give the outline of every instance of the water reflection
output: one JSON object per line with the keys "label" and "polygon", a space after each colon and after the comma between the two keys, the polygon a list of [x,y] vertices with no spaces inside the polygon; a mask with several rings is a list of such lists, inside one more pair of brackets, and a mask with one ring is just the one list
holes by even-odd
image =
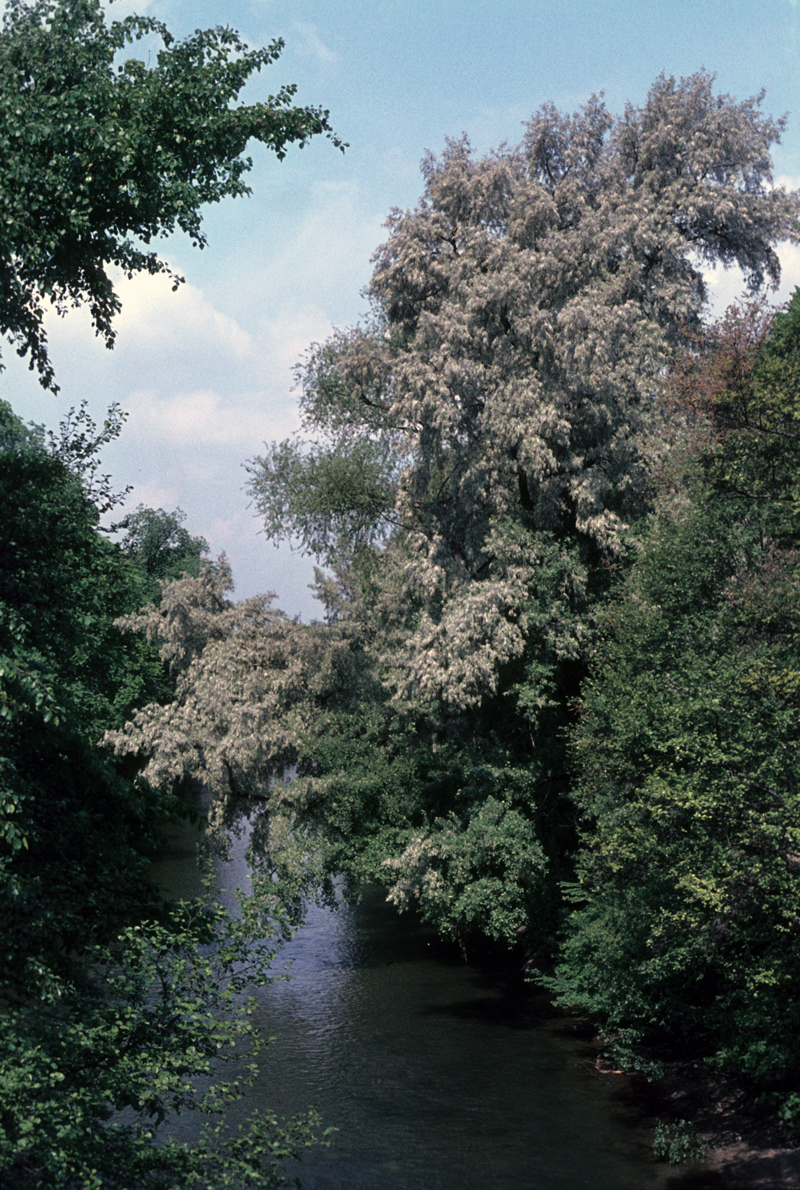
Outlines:
{"label": "water reflection", "polygon": [[[310,1152],[296,1170],[306,1190],[615,1190],[702,1190],[721,1185],[715,1173],[674,1171],[651,1160],[651,1124],[636,1104],[630,1080],[596,1073],[592,1051],[569,1020],[554,1018],[545,1000],[532,993],[514,973],[471,968],[409,915],[399,916],[376,891],[357,907],[312,908],[307,923],[281,954],[281,967],[289,960],[291,976],[259,991],[256,1023],[275,1041],[264,1053],[259,1076],[242,1114],[261,1104],[287,1116],[316,1103],[326,1124],[339,1130],[331,1147]],[[155,875],[175,895],[192,895],[200,886],[192,850],[183,836],[161,858]],[[233,860],[218,872],[228,890],[246,884],[245,840],[235,840]]]}

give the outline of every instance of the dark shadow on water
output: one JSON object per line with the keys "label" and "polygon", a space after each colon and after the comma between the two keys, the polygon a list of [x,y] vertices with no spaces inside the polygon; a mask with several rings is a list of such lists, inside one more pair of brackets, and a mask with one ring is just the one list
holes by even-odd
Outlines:
{"label": "dark shadow on water", "polygon": [[[335,912],[312,906],[307,924],[280,955],[279,967],[291,959],[290,979],[259,990],[254,1021],[275,1043],[266,1049],[253,1093],[242,1105],[242,1115],[262,1106],[287,1116],[317,1103],[325,1125],[339,1129],[330,1148],[312,1151],[286,1174],[300,1177],[304,1190],[583,1190],[717,1190],[723,1183],[713,1171],[658,1167],[652,1157],[651,1101],[630,1078],[601,1075],[595,1068],[598,1049],[583,1024],[557,1013],[544,995],[524,980],[519,954],[466,965],[457,945],[441,941],[411,914],[397,915],[379,890]],[[190,891],[198,876],[191,869],[192,842],[185,834],[163,860],[160,877],[171,890]],[[243,879],[239,868],[232,867],[234,883]]]}

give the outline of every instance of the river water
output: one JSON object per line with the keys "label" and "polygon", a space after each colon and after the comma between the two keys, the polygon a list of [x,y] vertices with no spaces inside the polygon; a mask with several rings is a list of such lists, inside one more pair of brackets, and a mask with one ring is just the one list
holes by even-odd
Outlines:
{"label": "river water", "polygon": [[[400,915],[375,890],[357,906],[311,907],[306,924],[282,951],[280,965],[289,964],[289,976],[258,991],[256,1023],[274,1041],[262,1054],[259,1075],[242,1113],[261,1105],[287,1116],[316,1105],[325,1125],[337,1128],[331,1147],[311,1149],[294,1170],[306,1190],[641,1190],[708,1190],[721,1184],[710,1170],[669,1168],[652,1160],[652,1123],[637,1085],[625,1076],[598,1073],[593,1046],[573,1020],[555,1015],[545,999],[523,982],[515,968],[472,967],[410,914]],[[154,875],[172,895],[192,896],[200,890],[193,840],[188,828],[176,833],[154,866]],[[219,868],[220,884],[229,891],[248,884],[243,841],[237,841],[232,862]]]}

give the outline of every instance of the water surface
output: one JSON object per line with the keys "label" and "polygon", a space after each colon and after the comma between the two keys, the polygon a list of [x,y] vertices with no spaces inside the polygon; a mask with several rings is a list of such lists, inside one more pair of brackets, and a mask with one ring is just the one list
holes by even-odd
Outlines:
{"label": "water surface", "polygon": [[[342,905],[337,911],[312,906],[305,926],[282,951],[280,965],[289,963],[290,976],[257,992],[256,1024],[274,1041],[262,1054],[258,1079],[241,1113],[262,1105],[287,1116],[316,1105],[325,1123],[338,1129],[331,1147],[311,1150],[296,1169],[306,1190],[633,1190],[708,1190],[722,1184],[711,1171],[671,1169],[652,1160],[652,1124],[640,1089],[625,1076],[599,1074],[594,1050],[575,1021],[555,1015],[545,999],[522,981],[516,968],[471,967],[412,915],[398,915],[376,889],[357,906]],[[199,886],[191,832],[178,833],[156,867],[155,876],[175,895],[194,895]],[[243,840],[235,844],[233,862],[219,869],[226,890],[247,885]]]}

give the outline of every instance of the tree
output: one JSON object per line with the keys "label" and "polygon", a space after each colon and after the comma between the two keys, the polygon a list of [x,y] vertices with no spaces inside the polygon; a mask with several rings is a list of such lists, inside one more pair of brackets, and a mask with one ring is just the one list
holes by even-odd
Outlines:
{"label": "tree", "polygon": [[[303,145],[323,133],[343,148],[329,127],[327,110],[293,105],[295,86],[285,85],[263,102],[244,104],[235,102],[250,77],[279,58],[283,41],[252,51],[230,27],[201,30],[177,42],[162,22],[150,17],[132,16],[106,24],[100,0],[8,0],[0,36],[0,143],[3,165],[0,182],[0,329],[29,361],[45,388],[57,389],[43,325],[45,299],[62,315],[70,306],[87,305],[97,333],[113,346],[113,319],[120,305],[109,271],[111,265],[129,276],[141,271],[169,273],[176,287],[181,280],[149,245],[178,228],[198,247],[204,246],[201,205],[248,193],[244,177],[253,162],[242,155],[250,138],[260,141],[282,159],[291,144]],[[126,53],[131,45],[161,42],[152,65]]]}
{"label": "tree", "polygon": [[[713,94],[710,75],[657,80],[645,105],[614,120],[598,99],[570,119],[547,106],[531,121],[522,145],[475,162],[466,141],[450,142],[442,158],[424,161],[425,195],[416,211],[390,215],[390,240],[378,251],[370,292],[376,307],[374,324],[311,351],[303,369],[301,408],[308,431],[328,441],[328,466],[346,454],[364,471],[359,452],[380,450],[394,459],[395,488],[381,484],[372,505],[371,524],[377,528],[391,511],[411,549],[408,588],[437,592],[421,599],[420,615],[397,676],[398,689],[414,687],[456,705],[473,705],[496,686],[498,667],[524,653],[528,639],[523,608],[536,588],[534,558],[556,540],[575,556],[569,565],[577,589],[603,583],[604,567],[619,557],[625,522],[643,509],[648,476],[641,436],[655,431],[652,413],[665,363],[699,326],[705,293],[700,262],[739,263],[755,286],[778,269],[773,243],[796,232],[799,198],[771,188],[769,149],[783,126],[761,116],[757,99],[741,103]],[[325,555],[326,543],[307,523],[311,499],[322,504],[309,481],[321,470],[319,447],[304,456],[282,445],[250,465],[252,494],[271,531],[299,537],[306,548]],[[586,641],[565,606],[559,654],[585,656]],[[474,633],[473,671],[456,663],[463,634]],[[331,527],[357,484],[338,487],[331,504]],[[303,458],[309,484],[299,482]]]}
{"label": "tree", "polygon": [[[156,789],[125,771],[97,741],[104,730],[121,727],[138,704],[173,694],[155,649],[114,626],[114,618],[139,606],[142,576],[122,550],[98,529],[99,511],[86,494],[97,471],[80,435],[48,443],[44,432],[24,427],[5,403],[0,403],[0,498],[6,513],[0,525],[0,935],[3,939],[0,983],[0,1179],[4,1187],[150,1187],[212,1185],[280,1185],[280,1158],[298,1154],[316,1135],[312,1115],[282,1124],[265,1111],[236,1133],[225,1126],[224,1107],[241,1093],[241,1080],[219,1081],[219,1061],[241,1056],[251,1034],[246,1018],[245,987],[265,981],[274,948],[262,941],[288,931],[289,909],[277,889],[268,904],[243,905],[240,920],[204,901],[176,906],[164,901],[146,871],[160,825],[184,812],[173,788]],[[196,1145],[161,1137],[163,1127],[176,1111],[202,1111]]]}
{"label": "tree", "polygon": [[797,479],[800,302],[797,295],[777,319],[752,306],[734,308],[710,331],[706,346],[677,368],[676,389],[683,399],[691,392],[697,435],[683,461],[682,484],[664,503],[619,600],[607,613],[607,636],[587,687],[573,744],[577,775],[574,797],[584,819],[576,882],[567,892],[574,907],[554,987],[564,1005],[592,1013],[631,1062],[689,1060],[743,1081],[750,1095],[764,1095],[785,1119],[796,1119],[800,1106],[797,996],[800,883],[798,879],[798,694],[800,690]]}
{"label": "tree", "polygon": [[124,535],[119,542],[121,549],[144,574],[142,604],[159,601],[161,593],[161,582],[179,577],[183,573],[198,575],[202,564],[209,564],[207,541],[201,537],[193,537],[184,526],[186,515],[180,508],[169,514],[162,509],[155,510],[139,504],[133,512],[129,513],[115,526],[115,530],[124,530]]}
{"label": "tree", "polygon": [[[332,567],[340,592],[327,588],[339,625],[348,625],[411,740],[498,757],[497,770],[509,774],[510,807],[528,821],[548,861],[537,872],[551,890],[566,873],[575,836],[563,745],[596,644],[600,609],[630,562],[630,531],[649,509],[660,460],[671,432],[661,390],[669,363],[702,329],[705,263],[739,264],[754,288],[778,273],[775,243],[796,236],[800,196],[773,187],[769,151],[783,126],[760,113],[761,97],[742,102],[714,93],[712,76],[699,74],[686,79],[658,78],[644,104],[614,118],[596,97],[571,118],[546,105],[531,119],[521,144],[475,160],[466,139],[449,142],[442,156],[423,162],[424,194],[415,210],[390,214],[388,241],[376,252],[370,323],[311,348],[299,372],[305,441],[277,444],[249,464],[251,493],[270,534],[293,538]],[[455,831],[473,839],[484,810],[480,787],[454,778],[409,826],[403,853],[389,858],[397,889],[421,897],[441,867],[437,838]],[[459,867],[468,884],[482,881],[486,860],[468,848],[476,863]]]}

